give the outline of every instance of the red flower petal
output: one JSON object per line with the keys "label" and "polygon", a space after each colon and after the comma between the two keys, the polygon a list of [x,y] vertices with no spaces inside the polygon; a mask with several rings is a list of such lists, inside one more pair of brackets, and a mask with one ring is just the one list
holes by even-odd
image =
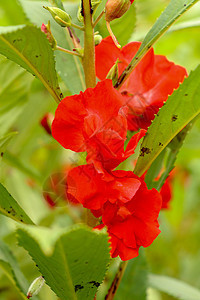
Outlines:
{"label": "red flower petal", "polygon": [[[183,81],[187,73],[186,69],[167,60],[166,57],[159,55],[154,55],[153,49],[150,49],[133,71],[129,77],[120,89],[120,91],[124,97],[124,102],[129,106],[128,128],[131,130],[138,130],[140,127],[145,129],[151,124],[151,120],[154,119],[154,115],[172,93],[174,89],[178,88],[179,84]],[[128,44],[121,49],[117,48],[110,37],[106,37],[96,48],[96,67],[97,75],[101,80],[105,78],[111,67],[113,66],[117,59],[119,59],[119,76],[123,70],[127,67],[142,43],[134,42]]]}

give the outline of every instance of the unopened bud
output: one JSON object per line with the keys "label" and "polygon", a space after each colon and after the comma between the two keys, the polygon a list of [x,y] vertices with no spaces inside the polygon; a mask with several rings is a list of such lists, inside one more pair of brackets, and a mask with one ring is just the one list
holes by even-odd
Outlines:
{"label": "unopened bud", "polygon": [[98,35],[94,35],[94,39],[95,45],[96,46],[100,44],[102,40],[103,39],[101,35],[97,34]]}
{"label": "unopened bud", "polygon": [[39,276],[41,277],[36,278],[32,283],[29,288],[27,294],[27,299],[29,299],[34,296],[38,294],[42,287],[45,281],[43,277],[44,276]]}
{"label": "unopened bud", "polygon": [[133,1],[127,0],[108,0],[105,7],[105,18],[107,22],[111,22],[113,20],[117,18],[119,18],[124,15],[124,13],[128,11]]}
{"label": "unopened bud", "polygon": [[119,74],[118,73],[118,65],[119,61],[117,58],[117,60],[110,70],[109,71],[106,77],[107,79],[111,79],[113,84],[114,87],[116,83],[117,83]]}
{"label": "unopened bud", "polygon": [[71,25],[71,18],[69,14],[68,14],[64,11],[56,7],[48,7],[42,6],[49,11],[54,19],[60,26],[65,27],[70,27]]}
{"label": "unopened bud", "polygon": [[55,51],[57,44],[57,43],[55,39],[52,34],[50,27],[50,20],[47,25],[43,24],[42,23],[41,30],[43,32],[44,32],[47,38],[48,39],[51,46]]}

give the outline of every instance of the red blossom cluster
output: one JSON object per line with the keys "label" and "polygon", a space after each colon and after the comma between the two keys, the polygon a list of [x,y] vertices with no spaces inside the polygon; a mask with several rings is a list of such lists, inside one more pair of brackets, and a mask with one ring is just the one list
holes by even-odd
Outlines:
{"label": "red blossom cluster", "polygon": [[52,135],[64,148],[79,152],[87,152],[87,164],[73,168],[69,172],[67,178],[67,195],[69,200],[81,203],[85,208],[90,209],[94,216],[100,219],[100,224],[96,228],[106,227],[110,237],[112,258],[119,255],[122,260],[127,260],[137,256],[140,245],[147,248],[160,233],[158,221],[158,217],[162,204],[162,196],[156,189],[148,190],[143,178],[139,178],[131,171],[115,170],[118,165],[133,154],[140,139],[144,136],[146,131],[142,129],[133,135],[125,149],[125,143],[128,129],[135,130],[142,128],[147,128],[158,109],[184,78],[187,74],[185,69],[170,62],[163,56],[155,55],[151,49],[137,66],[126,83],[118,91],[114,88],[110,79],[105,79],[108,71],[119,58],[119,75],[128,64],[140,46],[137,42],[128,44],[120,50],[114,44],[111,38],[105,38],[96,49],[96,66],[97,76],[102,80],[93,88],[88,88],[85,92],[64,98],[58,106],[52,126]]}

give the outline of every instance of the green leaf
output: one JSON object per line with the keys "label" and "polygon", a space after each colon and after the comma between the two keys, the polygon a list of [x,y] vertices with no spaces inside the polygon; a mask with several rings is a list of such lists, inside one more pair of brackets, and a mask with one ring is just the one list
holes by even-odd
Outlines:
{"label": "green leaf", "polygon": [[8,246],[2,241],[0,241],[0,267],[4,272],[9,279],[19,290],[23,298],[26,299],[26,297],[25,295],[28,289],[29,284],[21,271],[17,262],[13,254],[10,250]]}
{"label": "green leaf", "polygon": [[146,300],[147,278],[147,265],[146,260],[144,255],[144,251],[139,250],[141,251],[138,257],[133,259],[129,261],[121,282],[115,296],[114,300],[127,299],[142,300]]}
{"label": "green leaf", "polygon": [[183,84],[180,85],[179,89],[175,91],[168,99],[164,106],[162,107],[149,128],[141,146],[140,156],[139,157],[134,171],[139,177],[149,168],[152,163],[161,152],[180,131],[189,123],[196,117],[200,114],[200,103],[199,99],[200,95],[200,66],[195,69],[197,70],[191,72],[188,78],[184,80]]}
{"label": "green leaf", "polygon": [[[46,282],[61,300],[75,299],[86,300],[93,299],[98,287],[101,283],[105,275],[106,269],[110,259],[109,252],[109,248],[107,235],[103,233],[95,231],[92,231],[84,227],[77,227],[61,235],[59,233],[55,243],[55,236],[54,234],[55,249],[44,252],[44,246],[42,246],[43,252],[41,249],[41,245],[32,237],[34,233],[30,234],[22,229],[17,230],[19,244],[27,250],[37,265]],[[50,236],[53,234],[51,229],[47,235],[50,239],[46,238],[46,243],[50,243],[52,249],[52,239]]]}
{"label": "green leaf", "polygon": [[18,133],[15,132],[12,132],[0,138],[0,157],[4,157],[3,156],[8,144],[9,144],[10,141],[13,137],[14,136]]}
{"label": "green leaf", "polygon": [[175,21],[188,10],[196,3],[199,1],[197,0],[171,0],[171,1],[167,7],[154,24],[153,26],[147,34],[142,43],[141,46],[129,65],[121,75],[115,87],[119,87],[125,79],[129,76],[132,71],[152,46],[160,37],[160,36],[164,34]]}
{"label": "green leaf", "polygon": [[166,293],[178,299],[185,300],[199,300],[200,298],[200,290],[197,289],[179,280],[165,276],[156,275],[154,274],[150,274],[149,277],[149,286],[158,290]]}
{"label": "green leaf", "polygon": [[11,218],[16,221],[19,222],[27,224],[34,224],[24,211],[19,205],[16,201],[9,193],[4,186],[0,183],[0,213],[6,216]]}
{"label": "green leaf", "polygon": [[[72,50],[74,47],[70,38],[68,30],[62,28],[54,21],[49,12],[44,9],[43,6],[48,6],[50,2],[40,1],[35,1],[19,0],[23,8],[25,13],[30,21],[36,25],[40,27],[42,23],[47,24],[49,19],[51,22],[51,29],[53,34],[57,41],[58,45],[66,49]],[[85,89],[84,76],[82,65],[79,58],[59,51],[55,51],[56,59],[56,68],[59,74],[71,93],[75,94]],[[76,23],[77,5],[76,3],[69,2],[64,6],[67,13],[71,16],[74,23]],[[82,32],[75,30],[76,33],[82,41],[83,34]],[[56,1],[57,3],[60,1]]]}
{"label": "green leaf", "polygon": [[[121,45],[125,45],[129,40],[134,30],[136,23],[136,9],[134,3],[133,3],[128,11],[120,18],[113,20],[110,25],[111,25],[112,30],[117,38],[119,42]],[[109,35],[106,26],[105,18],[103,17],[99,22],[95,28],[95,30],[99,31],[102,36],[105,37]],[[106,1],[102,1],[102,2],[98,9],[97,14],[101,12],[104,8],[107,0]]]}
{"label": "green leaf", "polygon": [[5,134],[15,122],[25,107],[28,100],[28,93],[30,89],[30,86],[33,80],[32,76],[14,63],[0,56],[0,136]]}
{"label": "green leaf", "polygon": [[45,35],[41,31],[40,29],[33,26],[26,26],[22,25],[20,26],[16,26],[0,27],[0,53],[21,66],[27,70],[32,74],[37,76],[57,102],[59,102],[61,97],[60,89],[58,85],[57,79],[57,75],[55,69],[55,62],[52,49]]}
{"label": "green leaf", "polygon": [[1,26],[16,25],[21,24],[25,22],[25,16],[22,9],[19,5],[17,1],[18,0],[7,0],[5,1],[1,1],[0,5],[1,11]]}

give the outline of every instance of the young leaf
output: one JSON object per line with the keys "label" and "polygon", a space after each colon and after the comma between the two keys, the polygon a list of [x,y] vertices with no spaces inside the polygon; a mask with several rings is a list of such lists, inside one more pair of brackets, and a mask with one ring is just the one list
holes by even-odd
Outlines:
{"label": "young leaf", "polygon": [[[28,233],[22,229],[17,230],[19,244],[27,250],[37,265],[46,282],[61,300],[76,299],[85,300],[89,300],[94,298],[97,288],[101,283],[105,275],[106,269],[110,259],[109,252],[108,236],[100,232],[92,231],[84,227],[78,227],[59,236],[58,234],[53,253],[48,252],[44,253],[41,249],[40,244]],[[52,230],[48,232],[51,234]],[[50,243],[52,244],[51,238]]]}
{"label": "young leaf", "polygon": [[[59,26],[52,18],[48,11],[46,11],[42,6],[48,6],[49,3],[45,1],[36,1],[19,0],[19,1],[23,8],[25,13],[30,21],[34,24],[41,27],[42,23],[47,24],[49,19],[51,23],[51,29],[53,34],[57,41],[58,45],[66,49],[72,50],[74,47],[72,43],[71,39],[69,35],[68,29],[64,29]],[[59,74],[71,93],[79,93],[80,91],[85,89],[84,77],[82,65],[79,58],[59,51],[55,51],[56,59],[56,68]],[[77,3],[66,3],[65,8],[66,12],[71,16],[73,21],[78,18],[76,18],[77,12]],[[75,30],[76,33],[80,39],[82,39],[83,33]],[[60,1],[53,1],[58,5]]]}
{"label": "young leaf", "polygon": [[19,290],[23,298],[26,299],[26,297],[25,295],[29,285],[26,279],[21,271],[17,262],[13,254],[8,247],[3,241],[0,241],[0,267],[4,272],[9,279]]}
{"label": "young leaf", "polygon": [[4,186],[0,183],[0,213],[6,216],[11,218],[16,221],[19,222],[27,224],[33,224],[33,223],[26,213],[24,211],[19,205],[16,201],[9,193]]}
{"label": "young leaf", "polygon": [[175,91],[168,99],[164,106],[162,107],[149,128],[141,146],[141,152],[134,171],[139,177],[149,168],[151,164],[161,152],[178,133],[200,113],[200,104],[199,100],[200,94],[200,66],[195,69],[197,70],[191,72],[188,78],[184,80],[183,84],[180,85],[179,89]]}
{"label": "young leaf", "polygon": [[178,299],[185,300],[199,300],[200,298],[200,290],[197,289],[191,286],[186,283],[176,279],[165,276],[156,275],[154,274],[150,274],[148,280],[149,282],[149,286],[158,290],[166,293]]}
{"label": "young leaf", "polygon": [[127,299],[142,300],[146,300],[147,278],[147,265],[146,260],[144,255],[144,251],[140,251],[140,255],[138,257],[133,259],[129,261],[121,282],[115,296],[114,300]]}
{"label": "young leaf", "polygon": [[21,66],[31,73],[37,76],[57,102],[59,102],[61,97],[60,89],[58,85],[56,72],[55,69],[55,62],[52,49],[45,35],[41,31],[40,29],[33,26],[26,26],[22,25],[20,26],[16,26],[0,27],[0,53]]}
{"label": "young leaf", "polygon": [[171,25],[182,15],[194,5],[199,0],[171,0],[171,1],[167,7],[157,20],[151,29],[147,34],[141,46],[138,51],[135,55],[130,64],[124,71],[121,75],[115,87],[119,87],[130,74],[132,71],[152,46],[160,37],[165,32],[166,32]]}

